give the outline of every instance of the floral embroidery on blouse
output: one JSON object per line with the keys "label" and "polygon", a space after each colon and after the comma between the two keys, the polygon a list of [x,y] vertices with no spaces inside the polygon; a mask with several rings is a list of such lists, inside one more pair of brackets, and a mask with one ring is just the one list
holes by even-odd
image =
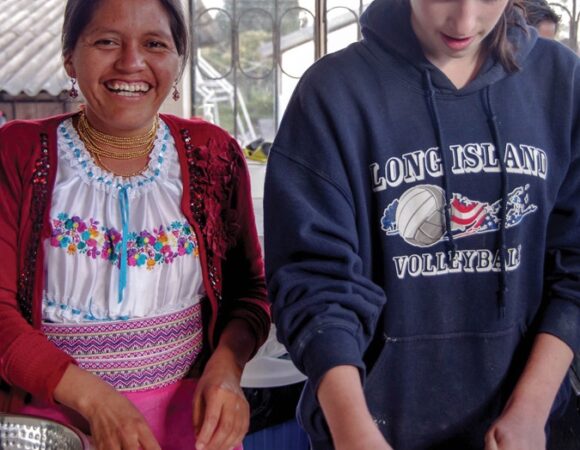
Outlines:
{"label": "floral embroidery on blouse", "polygon": [[[51,231],[50,246],[68,251],[69,255],[82,254],[94,259],[106,260],[119,267],[120,262],[122,234],[114,228],[107,228],[100,225],[99,221],[92,218],[85,222],[78,216],[70,216],[66,213],[60,213],[57,218],[51,220]],[[178,257],[188,255],[200,256],[195,234],[190,225],[186,222],[175,221],[168,226],[161,226],[150,231],[130,232],[127,241],[127,262],[129,266],[152,268],[156,265],[172,263]]]}

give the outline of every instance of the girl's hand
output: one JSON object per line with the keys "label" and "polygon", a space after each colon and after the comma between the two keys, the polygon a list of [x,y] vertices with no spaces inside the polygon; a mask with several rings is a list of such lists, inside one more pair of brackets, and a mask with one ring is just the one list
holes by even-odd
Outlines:
{"label": "girl's hand", "polygon": [[111,386],[98,377],[73,365],[69,365],[54,393],[55,400],[73,409],[82,415],[88,422],[90,427],[92,444],[96,450],[162,450],[144,418],[134,405]]}
{"label": "girl's hand", "polygon": [[485,450],[546,450],[545,421],[540,418],[535,416],[533,411],[517,411],[508,404],[504,412],[492,426],[486,435],[485,440]]}
{"label": "girl's hand", "polygon": [[193,403],[193,420],[196,433],[196,450],[229,450],[240,445],[248,429],[250,413],[249,405],[240,386],[240,381],[242,370],[227,347],[219,347],[210,359],[197,385]]}
{"label": "girl's hand", "polygon": [[503,412],[487,433],[485,439],[485,450],[546,450],[545,426],[557,393],[573,359],[574,353],[568,345],[555,336],[541,332],[536,339],[524,370]]}
{"label": "girl's hand", "polygon": [[372,421],[365,426],[363,423],[364,429],[360,429],[360,432],[352,436],[353,440],[345,440],[335,443],[336,450],[393,450],[393,448],[388,444],[380,431]]}
{"label": "girl's hand", "polygon": [[319,385],[317,396],[330,429],[334,445],[337,450],[394,450],[387,442],[372,418],[366,403],[360,377],[359,371],[356,367],[347,365],[333,367],[324,375]]}

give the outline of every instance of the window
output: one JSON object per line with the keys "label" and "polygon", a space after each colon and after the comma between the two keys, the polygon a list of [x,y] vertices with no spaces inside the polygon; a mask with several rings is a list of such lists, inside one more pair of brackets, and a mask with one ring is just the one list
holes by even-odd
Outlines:
{"label": "window", "polygon": [[273,141],[281,117],[292,93],[301,75],[318,58],[329,52],[336,51],[361,38],[358,19],[371,0],[190,0],[193,32],[192,71],[193,115],[200,116],[225,128],[244,145],[258,138]]}

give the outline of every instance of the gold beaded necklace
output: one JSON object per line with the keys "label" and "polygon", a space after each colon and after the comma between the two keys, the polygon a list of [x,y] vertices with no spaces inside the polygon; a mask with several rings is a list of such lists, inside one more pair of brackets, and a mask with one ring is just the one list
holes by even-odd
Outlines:
{"label": "gold beaded necklace", "polygon": [[126,173],[122,173],[117,170],[114,170],[105,164],[101,159],[99,155],[91,153],[93,157],[96,164],[102,169],[106,171],[122,177],[124,178],[128,178],[142,174],[147,168],[149,163],[149,160],[146,161],[144,165],[140,168],[132,172]]}
{"label": "gold beaded necklace", "polygon": [[[106,134],[96,129],[89,124],[84,111],[81,111],[77,124],[77,130],[80,138],[98,166],[107,171],[126,178],[141,174],[148,167],[149,161],[147,160],[142,168],[130,173],[123,173],[113,170],[102,161],[102,158],[108,158],[118,160],[126,160],[135,159],[149,155],[154,146],[159,120],[157,115],[151,128],[146,134],[132,137],[119,137]],[[111,151],[101,148],[102,144],[119,150],[138,149],[134,151]]]}
{"label": "gold beaded necklace", "polygon": [[[90,125],[84,112],[80,113],[77,127],[80,137],[89,151],[93,154],[110,159],[123,160],[133,159],[145,156],[151,151],[156,136],[159,120],[157,115],[150,130],[144,135],[129,137],[119,137],[106,134],[96,129]],[[104,150],[101,146],[112,147],[118,151]]]}

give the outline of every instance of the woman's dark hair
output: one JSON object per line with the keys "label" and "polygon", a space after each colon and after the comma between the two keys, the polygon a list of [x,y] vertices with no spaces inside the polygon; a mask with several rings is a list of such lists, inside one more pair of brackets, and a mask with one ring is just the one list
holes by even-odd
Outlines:
{"label": "woman's dark hair", "polygon": [[527,33],[526,29],[522,26],[523,22],[524,11],[521,0],[508,0],[506,7],[498,23],[486,39],[488,49],[492,54],[503,66],[510,73],[517,71],[520,67],[517,63],[515,54],[516,50],[513,44],[508,38],[508,29],[514,26],[520,27]]}
{"label": "woman's dark hair", "polygon": [[[66,6],[64,16],[64,21],[62,31],[62,55],[68,55],[73,51],[81,34],[92,19],[95,13],[101,4],[103,0],[68,0]],[[172,35],[178,54],[183,58],[182,67],[188,57],[189,47],[189,41],[188,30],[180,0],[158,0],[169,16]]]}

